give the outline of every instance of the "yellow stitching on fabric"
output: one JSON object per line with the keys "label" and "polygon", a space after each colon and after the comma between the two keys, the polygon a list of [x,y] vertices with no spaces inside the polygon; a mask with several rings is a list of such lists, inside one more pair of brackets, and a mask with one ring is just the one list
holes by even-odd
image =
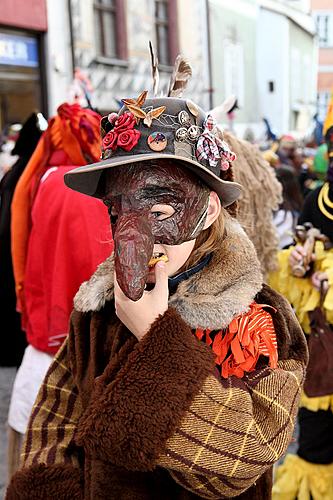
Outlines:
{"label": "yellow stitching on fabric", "polygon": [[72,390],[69,390],[63,387],[56,386],[51,384],[46,383],[47,387],[58,390],[62,392],[66,392],[70,394],[74,393],[73,392]]}
{"label": "yellow stitching on fabric", "polygon": [[214,428],[218,421],[222,412],[225,408],[225,407],[230,401],[232,397],[232,387],[230,387],[230,393],[227,400],[221,407],[218,413],[215,418],[215,419],[207,436],[205,440],[204,444],[198,451],[193,463],[190,468],[192,471],[194,464],[195,466],[200,457],[211,436],[213,432]]}
{"label": "yellow stitching on fabric", "polygon": [[295,374],[292,372],[288,372],[288,374],[290,374],[296,381],[298,389],[299,388],[301,387],[301,384],[296,375],[297,374]]}
{"label": "yellow stitching on fabric", "polygon": [[[74,424],[72,425],[76,425],[76,422],[70,419],[65,417],[65,415],[63,415],[46,408],[47,407],[41,407],[40,410],[40,412],[44,411],[50,414],[52,414],[63,419],[63,418],[67,418],[65,419],[69,421],[67,422]],[[67,425],[67,423],[62,423],[63,426]],[[48,426],[45,426],[45,428],[48,428]],[[33,431],[33,428],[32,429]]]}
{"label": "yellow stitching on fabric", "polygon": [[240,459],[243,455],[248,436],[252,427],[255,422],[254,419],[252,419],[247,429],[246,434],[244,437],[242,445],[239,453],[239,457],[236,461],[232,470],[230,474],[230,477],[232,477],[236,471],[237,468],[240,462]]}
{"label": "yellow stitching on fabric", "polygon": [[252,389],[252,392],[263,398],[279,408],[288,416],[289,421],[293,424],[293,422],[289,413],[281,404],[277,402],[273,399],[266,396],[262,393],[256,390],[257,389]]}
{"label": "yellow stitching on fabric", "polygon": [[[75,428],[78,426],[75,424],[63,424],[61,427],[71,428]],[[40,427],[35,427],[31,428],[31,430],[32,432],[36,430],[41,430],[46,428],[42,426],[38,426]],[[47,429],[57,429],[61,426],[57,425],[50,426],[48,424]]]}
{"label": "yellow stitching on fabric", "polygon": [[202,483],[198,486],[194,488],[197,490],[199,490],[204,488],[205,486],[206,488],[207,483],[212,484],[217,480],[220,479],[216,476],[215,476],[211,478],[210,479],[206,478],[207,479],[206,483]]}
{"label": "yellow stitching on fabric", "polygon": [[[56,362],[58,366],[62,367],[66,372],[71,373],[71,372],[66,365],[63,364],[56,359],[54,361]],[[52,373],[51,375],[53,375]]]}
{"label": "yellow stitching on fabric", "polygon": [[[23,457],[23,456],[27,457],[32,454],[35,453],[35,454],[39,452],[41,450],[39,449],[38,448],[37,452],[35,448],[34,450],[32,450],[28,453],[21,453],[20,456]],[[53,445],[46,446],[46,447],[42,449],[42,454],[46,454],[44,453],[47,452],[55,445],[51,444]],[[62,449],[66,449],[66,446],[62,446]],[[41,460],[40,463],[43,463],[43,460]]]}
{"label": "yellow stitching on fabric", "polygon": [[279,456],[276,450],[268,443],[266,438],[264,436],[260,428],[256,422],[255,425],[257,430],[264,442],[264,445],[267,445],[268,447],[273,453],[275,457],[275,460],[278,460]]}

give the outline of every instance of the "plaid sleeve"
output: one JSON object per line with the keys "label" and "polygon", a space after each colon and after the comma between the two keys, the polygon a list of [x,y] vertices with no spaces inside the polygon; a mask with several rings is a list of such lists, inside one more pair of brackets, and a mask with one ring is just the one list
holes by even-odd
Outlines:
{"label": "plaid sleeve", "polygon": [[67,340],[62,347],[58,352],[44,379],[33,408],[24,442],[21,457],[21,465],[25,468],[43,463],[48,466],[58,464],[79,465],[75,454],[74,435],[78,420],[82,412],[81,405],[68,362],[68,353]]}
{"label": "plaid sleeve", "polygon": [[254,484],[258,478],[278,460],[285,451],[291,439],[304,375],[304,364],[298,361],[288,360],[278,362],[278,368],[274,370],[266,368],[263,373],[258,373],[250,378],[238,379],[234,377],[220,381],[211,374],[207,377],[202,387],[173,436],[168,440],[165,452],[158,460],[158,465],[168,469],[173,478],[185,488],[204,498],[227,498],[237,496]]}

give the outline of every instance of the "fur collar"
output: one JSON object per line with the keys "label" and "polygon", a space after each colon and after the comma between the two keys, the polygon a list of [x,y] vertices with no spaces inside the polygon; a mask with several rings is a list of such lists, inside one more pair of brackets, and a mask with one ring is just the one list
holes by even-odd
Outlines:
{"label": "fur collar", "polygon": [[[226,327],[236,315],[246,312],[250,303],[261,289],[263,279],[256,253],[253,245],[237,221],[229,219],[226,224],[226,236],[219,252],[215,253],[209,264],[202,270],[180,284],[175,294],[170,297],[169,304],[176,309],[186,323],[192,328],[217,329]],[[93,276],[87,281],[82,284],[74,299],[74,305],[75,309],[82,312],[97,311],[113,298],[113,255],[99,266]]]}

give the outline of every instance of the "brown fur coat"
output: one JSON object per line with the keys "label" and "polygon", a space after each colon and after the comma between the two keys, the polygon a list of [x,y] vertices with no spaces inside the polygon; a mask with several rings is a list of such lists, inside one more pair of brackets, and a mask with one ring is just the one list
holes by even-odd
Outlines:
{"label": "brown fur coat", "polygon": [[[230,221],[227,226],[227,234],[221,249],[204,269],[180,284],[176,292],[170,299],[169,310],[155,321],[150,330],[139,343],[115,316],[113,297],[113,267],[112,258],[102,264],[92,278],[82,285],[76,297],[69,338],[57,355],[42,386],[32,414],[24,446],[23,467],[13,478],[7,493],[7,500],[59,499],[122,500],[193,500],[197,498],[235,498],[243,500],[270,499],[272,465],[284,452],[291,438],[307,357],[306,344],[301,330],[287,302],[266,286],[262,287],[262,277],[253,246],[236,222]],[[261,361],[260,367],[243,378],[221,379],[216,375],[213,352],[193,335],[193,328],[222,329],[237,315],[245,313],[252,300],[275,307],[273,319],[278,341],[279,361],[277,369],[272,370]]]}

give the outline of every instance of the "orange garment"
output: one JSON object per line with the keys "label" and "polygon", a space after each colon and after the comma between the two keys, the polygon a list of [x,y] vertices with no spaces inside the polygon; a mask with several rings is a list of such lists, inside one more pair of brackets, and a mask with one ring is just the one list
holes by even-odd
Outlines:
{"label": "orange garment", "polygon": [[269,358],[269,366],[276,369],[278,356],[277,349],[277,341],[272,316],[262,308],[267,307],[271,307],[263,304],[251,303],[249,311],[234,318],[226,329],[216,332],[209,330],[196,329],[196,335],[199,340],[204,340],[212,349],[216,356],[216,364],[220,367],[222,377],[227,378],[232,375],[242,378],[246,372],[250,372],[255,370],[260,354]]}
{"label": "orange garment", "polygon": [[56,116],[50,119],[48,128],[42,136],[15,189],[12,205],[11,230],[11,247],[18,308],[24,316],[25,311],[23,289],[29,237],[31,229],[31,212],[34,199],[41,177],[50,166],[49,161],[56,151],[63,151],[66,162],[61,164],[79,166],[98,161],[100,154],[100,136],[99,132],[100,116],[92,110],[82,108],[77,104],[70,105],[65,103],[58,108]]}

